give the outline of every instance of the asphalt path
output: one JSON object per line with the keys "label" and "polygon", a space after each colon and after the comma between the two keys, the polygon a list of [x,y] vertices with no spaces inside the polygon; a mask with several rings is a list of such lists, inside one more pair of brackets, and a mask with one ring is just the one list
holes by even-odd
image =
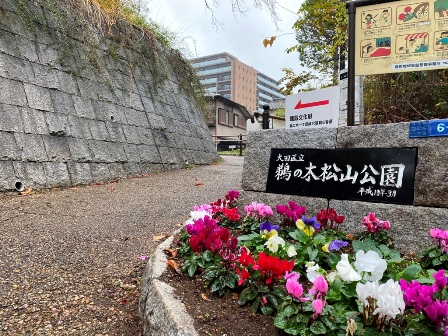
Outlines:
{"label": "asphalt path", "polygon": [[138,295],[138,275],[144,264],[144,256],[149,255],[160,242],[158,237],[168,235],[183,224],[196,204],[209,203],[225,195],[228,190],[240,189],[244,157],[223,157],[223,161],[218,164],[163,172],[108,183],[59,189],[33,191],[29,194],[8,193],[0,194],[0,335],[137,335],[136,302]]}

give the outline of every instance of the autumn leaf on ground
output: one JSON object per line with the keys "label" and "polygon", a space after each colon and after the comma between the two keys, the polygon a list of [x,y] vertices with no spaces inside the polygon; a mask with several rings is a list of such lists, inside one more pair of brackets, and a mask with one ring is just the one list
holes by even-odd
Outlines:
{"label": "autumn leaf on ground", "polygon": [[27,188],[19,193],[21,194],[19,195],[27,195],[31,194],[32,190],[32,188]]}
{"label": "autumn leaf on ground", "polygon": [[201,293],[201,296],[204,301],[213,301],[207,297],[204,293]]}
{"label": "autumn leaf on ground", "polygon": [[166,235],[156,235],[158,236],[153,236],[153,240],[155,241],[159,241],[164,239],[168,236]]}
{"label": "autumn leaf on ground", "polygon": [[171,257],[174,258],[177,256],[178,252],[179,251],[175,249],[171,250],[169,249],[165,249],[162,251]]}
{"label": "autumn leaf on ground", "polygon": [[198,186],[203,185],[202,181],[201,183],[196,177],[195,184],[195,186]]}
{"label": "autumn leaf on ground", "polygon": [[236,293],[232,293],[232,299],[234,300],[238,300],[238,294]]}
{"label": "autumn leaf on ground", "polygon": [[181,270],[179,266],[174,260],[171,259],[167,261],[167,263],[177,274],[181,274]]}

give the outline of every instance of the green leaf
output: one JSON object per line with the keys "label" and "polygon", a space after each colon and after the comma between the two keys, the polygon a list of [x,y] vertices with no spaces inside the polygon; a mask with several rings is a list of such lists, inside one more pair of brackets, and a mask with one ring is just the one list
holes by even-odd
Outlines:
{"label": "green leaf", "polygon": [[283,316],[288,317],[298,314],[298,309],[296,305],[294,304],[289,304],[281,308],[281,310],[279,309],[277,316]]}
{"label": "green leaf", "polygon": [[411,264],[403,271],[402,278],[406,280],[406,281],[410,281],[416,278],[417,275],[422,271],[422,267],[420,265],[416,264]]}
{"label": "green leaf", "polygon": [[290,236],[297,241],[298,241],[302,243],[307,243],[310,239],[310,237],[302,230],[298,229],[294,231],[289,233]]}
{"label": "green leaf", "polygon": [[278,308],[279,304],[279,300],[278,299],[275,295],[271,293],[267,293],[265,296],[265,297],[269,303],[270,302],[275,308]]}
{"label": "green leaf", "polygon": [[257,312],[261,302],[260,298],[257,297],[254,301],[252,305],[252,311],[255,315]]}
{"label": "green leaf", "polygon": [[202,256],[205,261],[210,262],[212,259],[213,258],[213,254],[209,251],[208,250],[204,252],[203,252]]}
{"label": "green leaf", "polygon": [[338,254],[334,253],[330,253],[328,256],[329,263],[332,268],[335,269],[335,267],[340,260],[341,260],[341,256]]}
{"label": "green leaf", "polygon": [[299,334],[301,330],[307,329],[306,326],[307,325],[300,324],[302,325],[297,325],[289,326],[283,330],[288,334],[293,335],[297,335]]}
{"label": "green leaf", "polygon": [[274,326],[280,329],[284,329],[288,322],[288,317],[286,316],[280,315],[278,313],[274,320]]}
{"label": "green leaf", "polygon": [[215,279],[212,283],[212,287],[211,285],[210,290],[212,292],[215,292],[222,289],[224,286],[224,285],[219,279]]}
{"label": "green leaf", "polygon": [[438,249],[433,249],[433,250],[428,253],[430,254],[428,254],[430,258],[434,258],[438,257],[442,255],[442,252]]}
{"label": "green leaf", "polygon": [[372,240],[368,238],[363,241],[355,240],[352,243],[353,248],[355,252],[355,253],[361,250],[362,250],[367,253],[370,250],[377,252],[382,259],[382,254],[380,250],[377,247],[373,240]]}
{"label": "green leaf", "polygon": [[191,277],[193,277],[196,272],[197,268],[196,264],[193,264],[193,263],[189,265],[188,270],[188,275]]}
{"label": "green leaf", "polygon": [[238,241],[240,242],[249,241],[253,239],[259,238],[260,236],[260,234],[258,233],[250,233],[252,234],[243,235],[238,237]]}
{"label": "green leaf", "polygon": [[263,314],[263,315],[268,316],[272,314],[275,310],[275,308],[269,305],[264,305],[266,306],[262,306],[260,309]]}
{"label": "green leaf", "polygon": [[310,326],[310,330],[313,334],[318,335],[326,334],[326,329],[324,325],[321,321],[316,321]]}
{"label": "green leaf", "polygon": [[308,247],[307,250],[309,258],[310,261],[314,261],[316,258],[318,254],[318,250],[315,248]]}

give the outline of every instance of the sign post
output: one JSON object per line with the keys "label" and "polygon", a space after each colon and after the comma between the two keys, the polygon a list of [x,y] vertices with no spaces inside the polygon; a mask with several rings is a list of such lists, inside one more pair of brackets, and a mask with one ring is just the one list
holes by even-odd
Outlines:
{"label": "sign post", "polygon": [[338,128],[340,92],[340,88],[336,86],[323,89],[305,92],[287,96],[285,100],[285,129],[306,129],[326,127],[327,128]]}

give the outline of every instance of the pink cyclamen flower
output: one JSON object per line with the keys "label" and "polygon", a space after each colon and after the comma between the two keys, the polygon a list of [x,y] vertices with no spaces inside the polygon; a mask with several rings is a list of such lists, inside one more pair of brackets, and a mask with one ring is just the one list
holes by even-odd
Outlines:
{"label": "pink cyclamen flower", "polygon": [[322,275],[319,275],[315,280],[313,284],[313,287],[310,289],[309,294],[314,295],[316,295],[317,298],[319,298],[323,295],[325,295],[328,291],[328,284],[325,279]]}
{"label": "pink cyclamen flower", "polygon": [[447,285],[447,278],[445,275],[445,270],[442,269],[437,272],[433,274],[434,280],[435,278],[434,288],[436,291],[440,291],[444,289]]}
{"label": "pink cyclamen flower", "polygon": [[314,319],[315,319],[321,314],[326,303],[326,301],[322,299],[316,299],[312,301],[312,306],[315,311],[315,312],[312,317]]}
{"label": "pink cyclamen flower", "polygon": [[439,330],[442,325],[446,324],[448,315],[448,305],[446,301],[444,299],[441,303],[437,298],[431,305],[427,306],[424,310],[428,317],[432,322],[436,324]]}

